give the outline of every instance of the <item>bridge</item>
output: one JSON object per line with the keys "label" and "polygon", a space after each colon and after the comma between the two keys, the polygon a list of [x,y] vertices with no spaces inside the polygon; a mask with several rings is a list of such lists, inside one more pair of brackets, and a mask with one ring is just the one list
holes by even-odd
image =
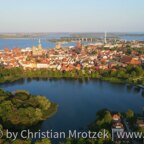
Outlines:
{"label": "bridge", "polygon": [[71,41],[75,41],[88,42],[103,42],[104,40],[104,38],[100,38],[90,37],[63,37],[59,40],[63,41],[67,41],[70,42]]}
{"label": "bridge", "polygon": [[59,39],[52,39],[44,38],[40,38],[36,37],[38,38],[31,37],[27,37],[25,38],[1,38],[4,39],[17,40],[39,40],[40,39],[42,41],[69,41],[67,42],[72,41],[76,41],[89,42],[94,42],[98,40],[100,40],[100,38],[82,38],[74,37],[76,38],[71,37],[63,38],[63,37]]}
{"label": "bridge", "polygon": [[[58,42],[58,41],[61,42],[65,42],[63,41],[70,42],[74,41],[89,42],[104,42],[104,38],[100,38],[86,37],[62,37],[59,39],[51,39],[47,38],[33,37],[25,37],[19,38],[21,37],[17,38],[5,38],[3,39],[17,40],[32,40],[36,41],[34,40],[39,41],[37,40],[41,39],[41,41],[45,41]],[[107,40],[115,40],[112,38],[107,38]]]}

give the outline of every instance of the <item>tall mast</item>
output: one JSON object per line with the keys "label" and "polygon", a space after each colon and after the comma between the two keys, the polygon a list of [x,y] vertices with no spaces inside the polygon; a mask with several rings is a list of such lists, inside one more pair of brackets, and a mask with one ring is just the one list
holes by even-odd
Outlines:
{"label": "tall mast", "polygon": [[105,45],[107,42],[107,32],[105,32]]}

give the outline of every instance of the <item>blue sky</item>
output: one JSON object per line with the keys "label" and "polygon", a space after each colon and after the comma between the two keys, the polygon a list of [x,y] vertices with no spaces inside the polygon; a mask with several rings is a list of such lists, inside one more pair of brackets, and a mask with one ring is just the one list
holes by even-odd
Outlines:
{"label": "blue sky", "polygon": [[0,0],[0,32],[101,32],[105,31],[112,32],[144,32],[144,0]]}

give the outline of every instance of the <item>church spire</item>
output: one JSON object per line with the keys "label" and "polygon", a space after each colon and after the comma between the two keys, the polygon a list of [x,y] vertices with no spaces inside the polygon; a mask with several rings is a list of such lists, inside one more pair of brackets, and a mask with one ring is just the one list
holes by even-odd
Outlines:
{"label": "church spire", "polygon": [[41,40],[39,38],[39,45],[41,45]]}
{"label": "church spire", "polygon": [[105,39],[104,40],[106,45],[107,41],[107,32],[105,32]]}
{"label": "church spire", "polygon": [[41,40],[39,39],[38,49],[42,49]]}

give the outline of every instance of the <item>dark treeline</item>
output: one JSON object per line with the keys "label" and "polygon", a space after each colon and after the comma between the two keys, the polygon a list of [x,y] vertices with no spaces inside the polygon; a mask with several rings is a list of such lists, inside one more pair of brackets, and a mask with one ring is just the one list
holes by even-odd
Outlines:
{"label": "dark treeline", "polygon": [[106,80],[113,82],[130,83],[135,84],[139,84],[144,85],[144,74],[143,67],[141,66],[136,66],[130,65],[125,68],[118,67],[113,70],[95,70],[94,68],[88,69],[79,70],[65,71],[52,70],[42,69],[32,70],[34,69],[28,70],[24,70],[21,68],[12,68],[10,69],[0,68],[0,83],[16,81],[22,78],[63,78],[82,79],[87,79],[91,78],[95,79]]}

